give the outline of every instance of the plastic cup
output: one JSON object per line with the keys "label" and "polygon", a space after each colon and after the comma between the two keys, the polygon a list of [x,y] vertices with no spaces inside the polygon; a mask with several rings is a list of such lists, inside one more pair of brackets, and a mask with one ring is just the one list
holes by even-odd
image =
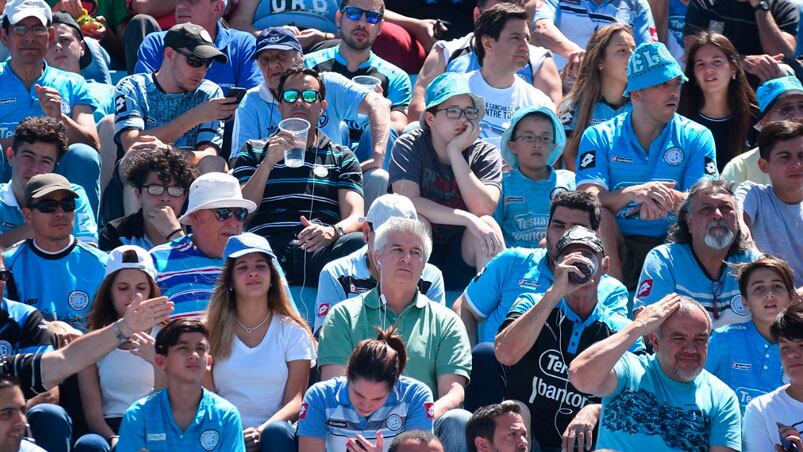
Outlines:
{"label": "plastic cup", "polygon": [[293,135],[295,139],[293,148],[284,151],[284,158],[285,166],[293,168],[297,168],[304,165],[304,157],[310,124],[308,121],[298,118],[289,118],[281,121],[278,125],[279,130],[288,132]]}
{"label": "plastic cup", "polygon": [[381,92],[381,80],[376,77],[365,75],[360,75],[352,78],[353,82],[360,85],[371,88],[377,92]]}

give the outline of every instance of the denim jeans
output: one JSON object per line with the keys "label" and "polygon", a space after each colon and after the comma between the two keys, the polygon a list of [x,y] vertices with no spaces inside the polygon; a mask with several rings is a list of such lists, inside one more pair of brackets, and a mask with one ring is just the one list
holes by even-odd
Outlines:
{"label": "denim jeans", "polygon": [[464,452],[468,449],[466,435],[466,425],[472,414],[466,410],[456,408],[448,411],[434,422],[434,432],[441,442],[445,452]]}
{"label": "denim jeans", "polygon": [[68,452],[72,451],[79,452],[109,452],[110,448],[106,440],[98,434],[91,434],[83,435],[71,448],[72,438],[72,420],[63,407],[53,404],[39,404],[28,411],[27,417],[33,438],[38,446],[43,448],[49,452]]}

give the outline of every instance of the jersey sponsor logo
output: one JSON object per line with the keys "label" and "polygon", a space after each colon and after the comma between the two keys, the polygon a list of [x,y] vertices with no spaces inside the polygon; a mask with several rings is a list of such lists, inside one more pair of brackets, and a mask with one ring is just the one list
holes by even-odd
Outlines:
{"label": "jersey sponsor logo", "polygon": [[742,301],[741,295],[738,294],[731,298],[730,303],[731,308],[734,313],[740,316],[745,316],[748,314],[748,310],[745,307]]}
{"label": "jersey sponsor logo", "polygon": [[0,340],[0,356],[8,356],[12,354],[14,350],[12,346],[9,342],[4,340]]}
{"label": "jersey sponsor logo", "polygon": [[568,381],[568,367],[565,363],[561,351],[554,349],[549,349],[542,353],[539,358],[539,366],[543,374],[564,381]]}
{"label": "jersey sponsor logo", "polygon": [[551,200],[555,198],[554,197],[560,193],[569,191],[566,187],[554,187],[550,192],[549,197]]}
{"label": "jersey sponsor logo", "polygon": [[115,110],[115,114],[120,114],[126,111],[126,106],[125,97],[122,95],[118,95],[117,97],[116,95],[114,102]]}
{"label": "jersey sponsor logo", "polygon": [[653,279],[645,279],[639,286],[637,293],[637,298],[645,297],[649,296],[653,287]]}
{"label": "jersey sponsor logo", "polygon": [[633,158],[630,158],[614,155],[612,156],[611,157],[611,161],[616,163],[629,164],[633,163]]}
{"label": "jersey sponsor logo", "polygon": [[73,310],[77,311],[81,311],[87,308],[89,304],[89,297],[87,293],[83,291],[79,290],[75,290],[70,292],[68,296],[68,304]]}
{"label": "jersey sponsor logo", "polygon": [[733,369],[740,370],[749,370],[752,368],[752,364],[748,363],[743,363],[733,362],[731,365]]}
{"label": "jersey sponsor logo", "polygon": [[674,166],[678,166],[684,161],[685,157],[684,152],[680,148],[676,147],[671,148],[667,149],[663,157],[665,162],[670,165]]}
{"label": "jersey sponsor logo", "polygon": [[386,423],[388,429],[392,431],[396,431],[400,430],[403,426],[404,422],[401,417],[397,414],[392,414],[387,418]]}
{"label": "jersey sponsor logo", "polygon": [[705,157],[704,159],[705,163],[705,174],[710,175],[716,175],[717,171],[717,167],[715,161],[709,157]]}
{"label": "jersey sponsor logo", "polygon": [[505,196],[504,199],[504,204],[519,203],[523,203],[525,199],[524,198],[523,196]]}
{"label": "jersey sponsor logo", "polygon": [[309,404],[305,402],[306,403],[302,403],[299,413],[299,419],[305,419],[308,411],[308,408]]}
{"label": "jersey sponsor logo", "polygon": [[166,439],[166,434],[164,433],[150,433],[146,435],[146,441],[165,441]]}
{"label": "jersey sponsor logo", "polygon": [[424,405],[425,410],[426,414],[426,417],[430,419],[434,419],[434,402],[425,402]]}
{"label": "jersey sponsor logo", "polygon": [[596,163],[596,151],[591,151],[584,153],[579,165],[581,169],[586,169],[595,167]]}
{"label": "jersey sponsor logo", "polygon": [[537,280],[524,279],[520,279],[518,282],[519,287],[537,288],[541,285],[540,284]]}
{"label": "jersey sponsor logo", "polygon": [[218,444],[220,438],[220,434],[215,430],[209,430],[203,431],[200,436],[200,441],[201,447],[205,450],[210,451],[216,448]]}
{"label": "jersey sponsor logo", "polygon": [[745,405],[750,403],[754,397],[757,397],[764,394],[765,392],[757,389],[741,387],[736,387],[734,391],[739,399],[740,403]]}
{"label": "jersey sponsor logo", "polygon": [[330,308],[330,303],[322,303],[318,308],[318,316],[320,317],[324,317],[327,315]]}
{"label": "jersey sponsor logo", "polygon": [[560,385],[560,387],[550,384],[538,377],[533,377],[532,386],[532,393],[527,403],[533,404],[537,396],[545,397],[554,401],[577,408],[585,406],[588,402],[588,397],[581,393],[575,392],[569,389],[569,385]]}
{"label": "jersey sponsor logo", "polygon": [[8,98],[4,99],[0,99],[0,105],[3,105],[16,103],[16,98]]}
{"label": "jersey sponsor logo", "polygon": [[326,421],[326,424],[331,427],[344,428],[348,427],[348,423],[344,420],[330,419]]}

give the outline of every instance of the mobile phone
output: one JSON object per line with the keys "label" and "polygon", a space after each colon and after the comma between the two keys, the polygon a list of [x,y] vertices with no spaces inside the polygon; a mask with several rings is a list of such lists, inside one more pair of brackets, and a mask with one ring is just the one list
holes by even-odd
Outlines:
{"label": "mobile phone", "polygon": [[239,104],[244,96],[246,92],[246,88],[236,87],[230,87],[226,93],[226,97],[228,98],[232,97],[236,98],[235,104]]}

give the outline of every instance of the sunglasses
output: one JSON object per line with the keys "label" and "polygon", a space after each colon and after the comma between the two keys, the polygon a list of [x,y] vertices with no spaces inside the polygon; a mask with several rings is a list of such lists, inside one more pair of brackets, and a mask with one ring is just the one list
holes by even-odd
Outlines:
{"label": "sunglasses", "polygon": [[58,201],[54,200],[45,200],[31,205],[30,209],[35,209],[43,213],[47,213],[48,214],[56,212],[59,207],[66,213],[70,213],[75,211],[76,207],[75,200],[70,198]]}
{"label": "sunglasses", "polygon": [[360,20],[363,15],[365,16],[365,19],[368,24],[376,24],[380,22],[383,18],[383,14],[375,11],[361,9],[361,8],[350,6],[348,6],[342,9],[343,15],[348,19],[356,22]]}
{"label": "sunglasses", "polygon": [[197,57],[197,56],[191,53],[183,51],[179,49],[174,49],[176,52],[185,57],[187,64],[192,67],[197,68],[205,67],[208,68],[212,64],[213,60],[211,59]]}
{"label": "sunglasses", "polygon": [[42,36],[48,34],[48,27],[41,25],[35,25],[30,27],[23,24],[19,24],[11,26],[11,31],[17,35],[22,36],[26,34],[30,31],[35,35]]}
{"label": "sunglasses", "polygon": [[221,222],[225,221],[234,216],[238,222],[244,222],[248,214],[247,210],[243,208],[219,208],[214,210],[216,219]]}
{"label": "sunglasses", "polygon": [[447,118],[450,119],[458,119],[465,114],[466,119],[470,120],[474,120],[478,119],[479,115],[479,109],[471,107],[464,108],[452,107],[445,108],[436,110],[436,112],[444,111]]}
{"label": "sunglasses", "polygon": [[282,101],[286,103],[295,103],[300,99],[304,102],[308,104],[312,104],[316,102],[319,98],[319,92],[315,90],[284,90],[282,93]]}
{"label": "sunglasses", "polygon": [[185,194],[185,188],[178,186],[170,186],[166,187],[161,185],[155,184],[147,185],[140,186],[140,189],[145,189],[150,195],[161,196],[166,190],[169,196],[175,197],[179,197]]}
{"label": "sunglasses", "polygon": [[11,278],[12,274],[12,270],[8,269],[4,269],[0,270],[0,281],[7,281]]}

